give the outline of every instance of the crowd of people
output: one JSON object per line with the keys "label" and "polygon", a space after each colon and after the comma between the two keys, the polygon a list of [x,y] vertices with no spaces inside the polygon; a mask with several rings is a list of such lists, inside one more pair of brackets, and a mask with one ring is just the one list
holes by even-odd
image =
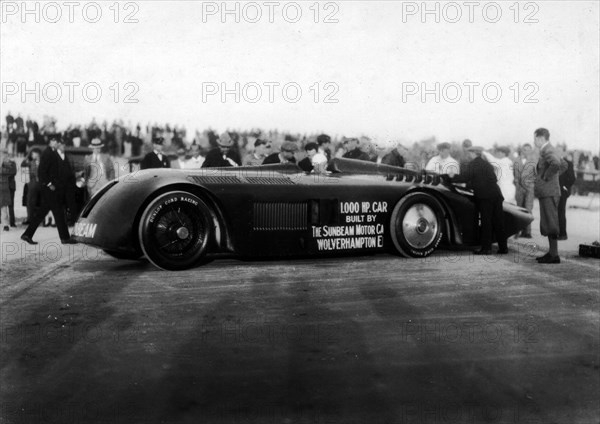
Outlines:
{"label": "crowd of people", "polygon": [[[76,196],[71,188],[77,186],[81,190],[80,198],[87,199],[115,176],[115,167],[111,158],[124,157],[139,161],[140,169],[159,168],[197,169],[212,167],[254,166],[285,163],[297,164],[306,173],[327,174],[331,158],[339,157],[438,173],[457,183],[464,183],[473,188],[477,198],[490,200],[480,204],[480,213],[485,208],[481,252],[487,254],[491,251],[492,231],[501,241],[502,228],[497,228],[502,200],[532,210],[537,178],[541,172],[540,163],[544,156],[543,143],[522,143],[515,149],[503,145],[486,150],[475,145],[468,139],[458,143],[436,142],[435,137],[408,145],[388,139],[371,138],[366,136],[333,138],[326,134],[303,135],[253,129],[246,131],[226,131],[219,135],[214,130],[196,131],[191,138],[183,126],[126,124],[121,121],[99,124],[94,120],[87,125],[71,125],[59,132],[54,118],[45,115],[41,126],[31,118],[13,117],[9,112],[2,130],[2,174],[1,178],[2,220],[5,231],[15,225],[14,202],[16,163],[11,158],[22,158],[21,167],[29,168],[26,200],[28,229],[24,236],[29,243],[38,225],[44,221],[49,209],[53,212],[55,222],[64,243],[71,242],[65,231],[68,223],[56,216],[57,207],[75,210]],[[598,172],[598,156],[589,152],[567,151],[566,146],[554,146],[552,151],[559,159],[560,169],[556,173],[559,190],[557,203],[557,240],[566,239],[566,200],[572,192],[576,172]],[[74,173],[73,169],[63,169],[57,157],[64,159],[65,147],[88,148],[92,153],[85,157],[84,168],[73,178],[62,178],[57,187],[54,176],[45,175],[44,155],[52,153],[53,173]],[[527,227],[517,237],[531,238],[531,229]],[[499,242],[499,253],[506,250],[505,241]],[[52,186],[56,188],[49,194],[47,188]],[[556,256],[551,244],[551,257]]]}

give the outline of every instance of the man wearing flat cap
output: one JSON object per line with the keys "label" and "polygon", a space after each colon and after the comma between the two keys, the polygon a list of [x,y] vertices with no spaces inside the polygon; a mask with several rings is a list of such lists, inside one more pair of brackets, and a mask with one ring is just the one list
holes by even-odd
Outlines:
{"label": "man wearing flat cap", "polygon": [[460,166],[459,162],[450,155],[450,149],[451,147],[449,143],[443,142],[445,143],[439,143],[437,147],[439,154],[430,159],[426,166],[425,170],[435,172],[439,174],[446,174],[453,176],[460,173]]}
{"label": "man wearing flat cap", "polygon": [[298,151],[298,147],[295,142],[289,141],[285,141],[281,146],[280,152],[273,153],[265,158],[262,165],[271,164],[292,163],[296,163],[295,153]]}
{"label": "man wearing flat cap", "polygon": [[235,149],[233,140],[228,132],[225,132],[220,135],[217,141],[218,147],[213,148],[206,156],[206,158],[202,166],[203,168],[218,167],[236,167],[241,165],[240,157],[238,153]]}
{"label": "man wearing flat cap", "polygon": [[494,233],[499,247],[497,254],[504,254],[508,253],[506,233],[504,229],[504,221],[502,204],[504,199],[501,190],[497,183],[497,179],[492,165],[482,157],[483,152],[483,148],[478,146],[473,146],[468,149],[472,159],[467,165],[462,173],[450,178],[451,181],[457,183],[466,183],[468,188],[472,189],[481,218],[481,232],[480,241],[481,249],[474,252],[477,255],[488,255],[492,253],[492,237]]}
{"label": "man wearing flat cap", "polygon": [[141,161],[140,166],[141,169],[164,168],[170,168],[170,162],[166,155],[163,153],[163,149],[164,139],[161,137],[156,137],[153,141],[153,151],[146,154],[143,160]]}

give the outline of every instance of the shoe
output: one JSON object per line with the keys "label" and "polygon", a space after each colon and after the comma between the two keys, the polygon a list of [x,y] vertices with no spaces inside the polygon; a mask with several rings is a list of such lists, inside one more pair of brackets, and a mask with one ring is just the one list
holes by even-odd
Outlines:
{"label": "shoe", "polygon": [[496,253],[499,254],[507,254],[509,253],[508,248],[499,248]]}
{"label": "shoe", "polygon": [[536,259],[538,262],[542,260],[544,260],[551,256],[549,253],[546,253],[546,254],[540,257],[536,257]]}
{"label": "shoe", "polygon": [[77,240],[76,242],[74,239],[70,238],[68,239],[61,239],[61,243],[64,244],[77,244]]}
{"label": "shoe", "polygon": [[34,241],[33,241],[31,237],[24,234],[20,237],[22,238],[20,239],[32,245],[36,245],[39,243]]}
{"label": "shoe", "polygon": [[9,229],[9,226],[4,226],[3,230],[4,228],[4,231],[9,231],[10,227]]}
{"label": "shoe", "polygon": [[51,222],[50,226],[52,227],[56,227],[57,226],[55,222]]}
{"label": "shoe", "polygon": [[519,236],[522,238],[531,239],[532,237],[532,235],[530,234],[523,234]]}
{"label": "shoe", "polygon": [[562,241],[564,241],[568,239],[567,235],[561,235],[557,237],[557,240]]}
{"label": "shoe", "polygon": [[491,255],[492,253],[491,249],[479,249],[481,250],[476,250],[472,253],[475,255]]}
{"label": "shoe", "polygon": [[10,227],[15,228],[16,228],[16,224],[10,224]]}
{"label": "shoe", "polygon": [[547,256],[549,257],[538,260],[538,263],[543,264],[559,264],[560,262],[560,257],[558,256]]}

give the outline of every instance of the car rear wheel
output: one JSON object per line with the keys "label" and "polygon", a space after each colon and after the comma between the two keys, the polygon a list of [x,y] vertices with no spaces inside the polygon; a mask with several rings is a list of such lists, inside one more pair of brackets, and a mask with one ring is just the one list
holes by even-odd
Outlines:
{"label": "car rear wheel", "polygon": [[442,237],[443,212],[440,203],[431,195],[424,193],[411,193],[400,200],[395,207],[391,216],[390,230],[394,245],[400,254],[410,257],[425,257],[431,254],[438,245]]}
{"label": "car rear wheel", "polygon": [[212,234],[212,223],[210,209],[200,198],[187,192],[175,191],[165,193],[159,196],[150,203],[143,212],[139,226],[139,239],[141,248],[148,259],[157,267],[168,270],[180,270],[189,268],[196,264],[206,255],[208,248],[208,243]]}

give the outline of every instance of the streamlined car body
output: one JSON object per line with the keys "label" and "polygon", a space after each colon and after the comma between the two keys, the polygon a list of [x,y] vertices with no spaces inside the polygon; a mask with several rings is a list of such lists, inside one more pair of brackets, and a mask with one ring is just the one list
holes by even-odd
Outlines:
{"label": "streamlined car body", "polygon": [[[248,258],[341,255],[351,253],[395,252],[406,257],[424,257],[429,255],[442,243],[446,245],[477,245],[480,230],[479,217],[471,192],[442,180],[437,174],[348,159],[333,159],[328,168],[332,171],[326,175],[307,174],[294,164],[190,170],[151,169],[132,173],[109,183],[88,202],[82,211],[74,228],[74,238],[79,242],[99,247],[112,256],[124,259],[137,259],[145,256],[158,267],[170,270],[186,269],[200,264],[210,255],[226,253]],[[514,234],[528,225],[533,219],[528,210],[504,203],[505,228],[508,234]]]}

